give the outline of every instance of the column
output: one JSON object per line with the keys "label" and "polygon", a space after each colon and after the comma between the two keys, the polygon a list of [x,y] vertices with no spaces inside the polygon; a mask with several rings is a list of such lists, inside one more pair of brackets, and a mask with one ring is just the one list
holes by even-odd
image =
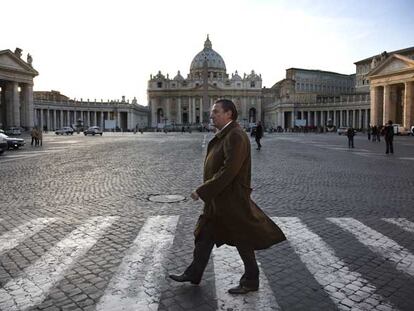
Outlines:
{"label": "column", "polygon": [[40,109],[40,128],[43,132],[44,126],[44,113],[43,109]]}
{"label": "column", "polygon": [[383,109],[383,114],[382,123],[377,125],[384,125],[390,120],[391,110],[391,102],[390,97],[391,89],[390,85],[386,85],[384,86]]}
{"label": "column", "polygon": [[49,129],[51,130],[55,130],[56,128],[56,109],[51,110],[53,111],[53,126]]}
{"label": "column", "polygon": [[[166,121],[170,123],[171,123],[171,99],[168,97],[166,98],[165,109],[166,107],[165,112],[166,110],[165,118],[169,119]],[[165,122],[164,120],[163,122]]]}
{"label": "column", "polygon": [[179,97],[177,98],[178,108],[178,113],[177,120],[178,124],[182,124],[182,118],[181,103],[181,97]]}
{"label": "column", "polygon": [[22,86],[23,100],[23,105],[25,106],[24,110],[25,114],[23,126],[27,127],[28,131],[34,127],[34,115],[33,94],[33,86],[29,84],[25,84]]}
{"label": "column", "polygon": [[[257,104],[257,113],[258,115],[256,117],[256,121],[262,121],[261,105],[261,101],[260,97],[255,99],[257,100],[255,101]],[[294,125],[294,122],[293,123]]]}
{"label": "column", "polygon": [[188,97],[188,123],[191,124],[193,122],[192,117],[192,103],[193,99],[192,97]]}
{"label": "column", "polygon": [[357,123],[355,118],[356,116],[355,109],[353,109],[352,112],[352,125],[350,125],[354,128],[358,127],[357,126]]}
{"label": "column", "polygon": [[101,128],[104,129],[104,113],[102,110],[100,113],[101,116],[100,123]]}
{"label": "column", "polygon": [[404,102],[403,111],[403,127],[406,129],[410,130],[411,125],[414,125],[414,82],[410,81],[412,82],[405,82]]}
{"label": "column", "polygon": [[193,123],[196,123],[196,99],[194,96],[192,106],[192,113]]}
{"label": "column", "polygon": [[200,111],[199,109],[200,113],[200,124],[204,123],[203,122],[203,101],[201,98],[200,103]]}

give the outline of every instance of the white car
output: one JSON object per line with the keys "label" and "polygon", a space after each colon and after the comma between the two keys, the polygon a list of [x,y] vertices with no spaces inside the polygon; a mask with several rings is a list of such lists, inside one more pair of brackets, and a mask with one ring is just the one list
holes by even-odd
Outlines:
{"label": "white car", "polygon": [[337,130],[338,135],[342,135],[342,134],[346,135],[348,130],[348,127],[339,127]]}
{"label": "white car", "polygon": [[74,130],[72,129],[74,128],[68,127],[63,127],[63,128],[56,130],[55,133],[57,135],[65,135],[63,134],[69,135],[73,135]]}
{"label": "white car", "polygon": [[399,124],[393,124],[394,132],[395,135],[404,135],[409,136],[411,134],[409,130],[407,130],[404,128]]}
{"label": "white car", "polygon": [[10,127],[5,130],[5,134],[10,135],[21,135],[21,128],[17,127]]}

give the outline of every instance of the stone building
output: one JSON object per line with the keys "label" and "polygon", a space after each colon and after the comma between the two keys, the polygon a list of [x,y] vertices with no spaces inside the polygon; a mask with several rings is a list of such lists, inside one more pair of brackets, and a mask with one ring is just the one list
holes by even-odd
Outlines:
{"label": "stone building", "polygon": [[408,131],[414,124],[414,91],[413,87],[414,79],[414,47],[398,50],[389,53],[385,52],[362,60],[355,63],[357,78],[356,88],[359,93],[370,93],[370,104],[372,125],[384,125],[390,120],[401,125]]}
{"label": "stone building", "polygon": [[33,119],[33,78],[39,74],[32,66],[32,57],[28,53],[26,62],[21,59],[22,53],[22,49],[16,48],[14,53],[9,50],[4,50],[0,51],[0,128],[5,128],[13,126],[18,127],[23,127],[30,130],[34,126]]}
{"label": "stone building", "polygon": [[399,54],[392,54],[378,66],[372,70],[367,75],[370,83],[371,103],[371,120],[374,125],[384,125],[390,120],[403,126],[405,130],[409,130],[414,124],[414,60]]}
{"label": "stone building", "polygon": [[265,123],[267,127],[273,127],[292,128],[296,126],[352,126],[356,128],[363,128],[368,126],[369,122],[369,94],[357,94],[355,91],[355,75],[347,75],[333,72],[295,68],[286,69],[286,78],[278,82],[269,89],[263,88],[263,96],[265,119]]}
{"label": "stone building", "polygon": [[212,44],[207,35],[203,50],[196,54],[191,63],[189,74],[184,79],[179,70],[175,77],[171,79],[168,74],[166,76],[159,72],[155,76],[151,75],[147,91],[150,110],[150,123],[152,127],[159,128],[166,126],[199,125],[207,126],[209,122],[209,111],[215,100],[219,98],[227,98],[233,100],[238,110],[239,116],[238,121],[246,126],[262,119],[262,77],[253,71],[249,74],[244,74],[242,78],[237,71],[229,76],[223,58],[212,48]]}
{"label": "stone building", "polygon": [[51,91],[49,92],[34,92],[34,124],[44,129],[53,130],[66,126],[73,126],[80,122],[85,127],[93,126],[97,125],[105,129],[118,128],[124,131],[131,130],[148,126],[148,107],[138,105],[135,97],[130,104],[123,95],[122,100],[95,101],[85,100],[71,99],[57,91]]}

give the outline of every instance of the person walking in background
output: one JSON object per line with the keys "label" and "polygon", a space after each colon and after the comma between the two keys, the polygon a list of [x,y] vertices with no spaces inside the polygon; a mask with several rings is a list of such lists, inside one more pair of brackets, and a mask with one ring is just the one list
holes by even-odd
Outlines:
{"label": "person walking in background", "polygon": [[261,121],[259,121],[256,127],[255,136],[255,140],[257,144],[257,149],[255,150],[259,150],[261,149],[261,145],[260,141],[263,136],[263,127]]}
{"label": "person walking in background", "polygon": [[36,141],[37,131],[36,127],[33,127],[31,131],[31,146],[35,145],[36,147]]}
{"label": "person walking in background", "polygon": [[383,126],[378,126],[376,133],[376,137],[378,143],[379,142],[381,141],[381,135],[383,128]]}
{"label": "person walking in background", "polygon": [[[218,131],[208,145],[207,152],[204,163],[204,175],[203,182],[190,196],[194,200],[201,198],[204,202],[204,212],[199,218],[194,232],[195,238],[195,245],[192,262],[183,273],[178,275],[172,274],[168,276],[176,282],[189,282],[195,285],[199,284],[209,260],[214,244],[218,247],[224,244],[236,247],[244,264],[245,271],[240,280],[239,285],[228,290],[229,294],[245,294],[259,289],[259,269],[256,261],[255,250],[264,249],[287,239],[282,231],[250,198],[251,190],[251,145],[248,137],[237,122],[237,110],[233,102],[227,99],[219,99],[214,104],[211,111],[210,117],[214,126]],[[229,258],[229,265],[233,264]]]}
{"label": "person walking in background", "polygon": [[371,126],[368,126],[367,133],[369,142],[371,139]]}
{"label": "person walking in background", "polygon": [[392,124],[394,123],[390,119],[384,129],[384,137],[386,144],[386,154],[390,154],[389,153],[393,154],[393,145],[394,129]]}
{"label": "person walking in background", "polygon": [[351,127],[349,127],[347,131],[348,143],[348,147],[350,148],[354,148],[354,137],[355,133],[353,128]]}
{"label": "person walking in background", "polygon": [[372,128],[372,142],[376,142],[378,129],[376,125],[375,124]]}

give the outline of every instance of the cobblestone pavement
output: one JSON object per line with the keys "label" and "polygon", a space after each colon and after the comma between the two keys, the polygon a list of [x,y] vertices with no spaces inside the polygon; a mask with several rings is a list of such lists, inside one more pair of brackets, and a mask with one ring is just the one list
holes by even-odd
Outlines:
{"label": "cobblestone pavement", "polygon": [[[263,150],[257,151],[252,140],[254,200],[282,227],[289,240],[266,250],[257,252],[261,275],[261,289],[242,297],[232,297],[225,291],[237,283],[243,269],[237,253],[230,246],[214,250],[200,287],[176,283],[167,278],[168,273],[181,273],[191,260],[193,245],[192,231],[203,204],[189,200],[189,194],[202,180],[201,172],[206,143],[212,134],[151,133],[137,134],[106,133],[101,137],[44,135],[44,147],[36,148],[29,145],[21,150],[7,152],[0,157],[0,310],[306,310],[414,310],[414,137],[395,137],[395,155],[385,155],[384,143],[369,142],[364,135],[356,135],[354,149],[348,149],[346,137],[330,134],[267,134],[263,140]],[[186,200],[176,203],[158,203],[149,201],[147,197],[157,194],[174,194],[186,196]]]}

